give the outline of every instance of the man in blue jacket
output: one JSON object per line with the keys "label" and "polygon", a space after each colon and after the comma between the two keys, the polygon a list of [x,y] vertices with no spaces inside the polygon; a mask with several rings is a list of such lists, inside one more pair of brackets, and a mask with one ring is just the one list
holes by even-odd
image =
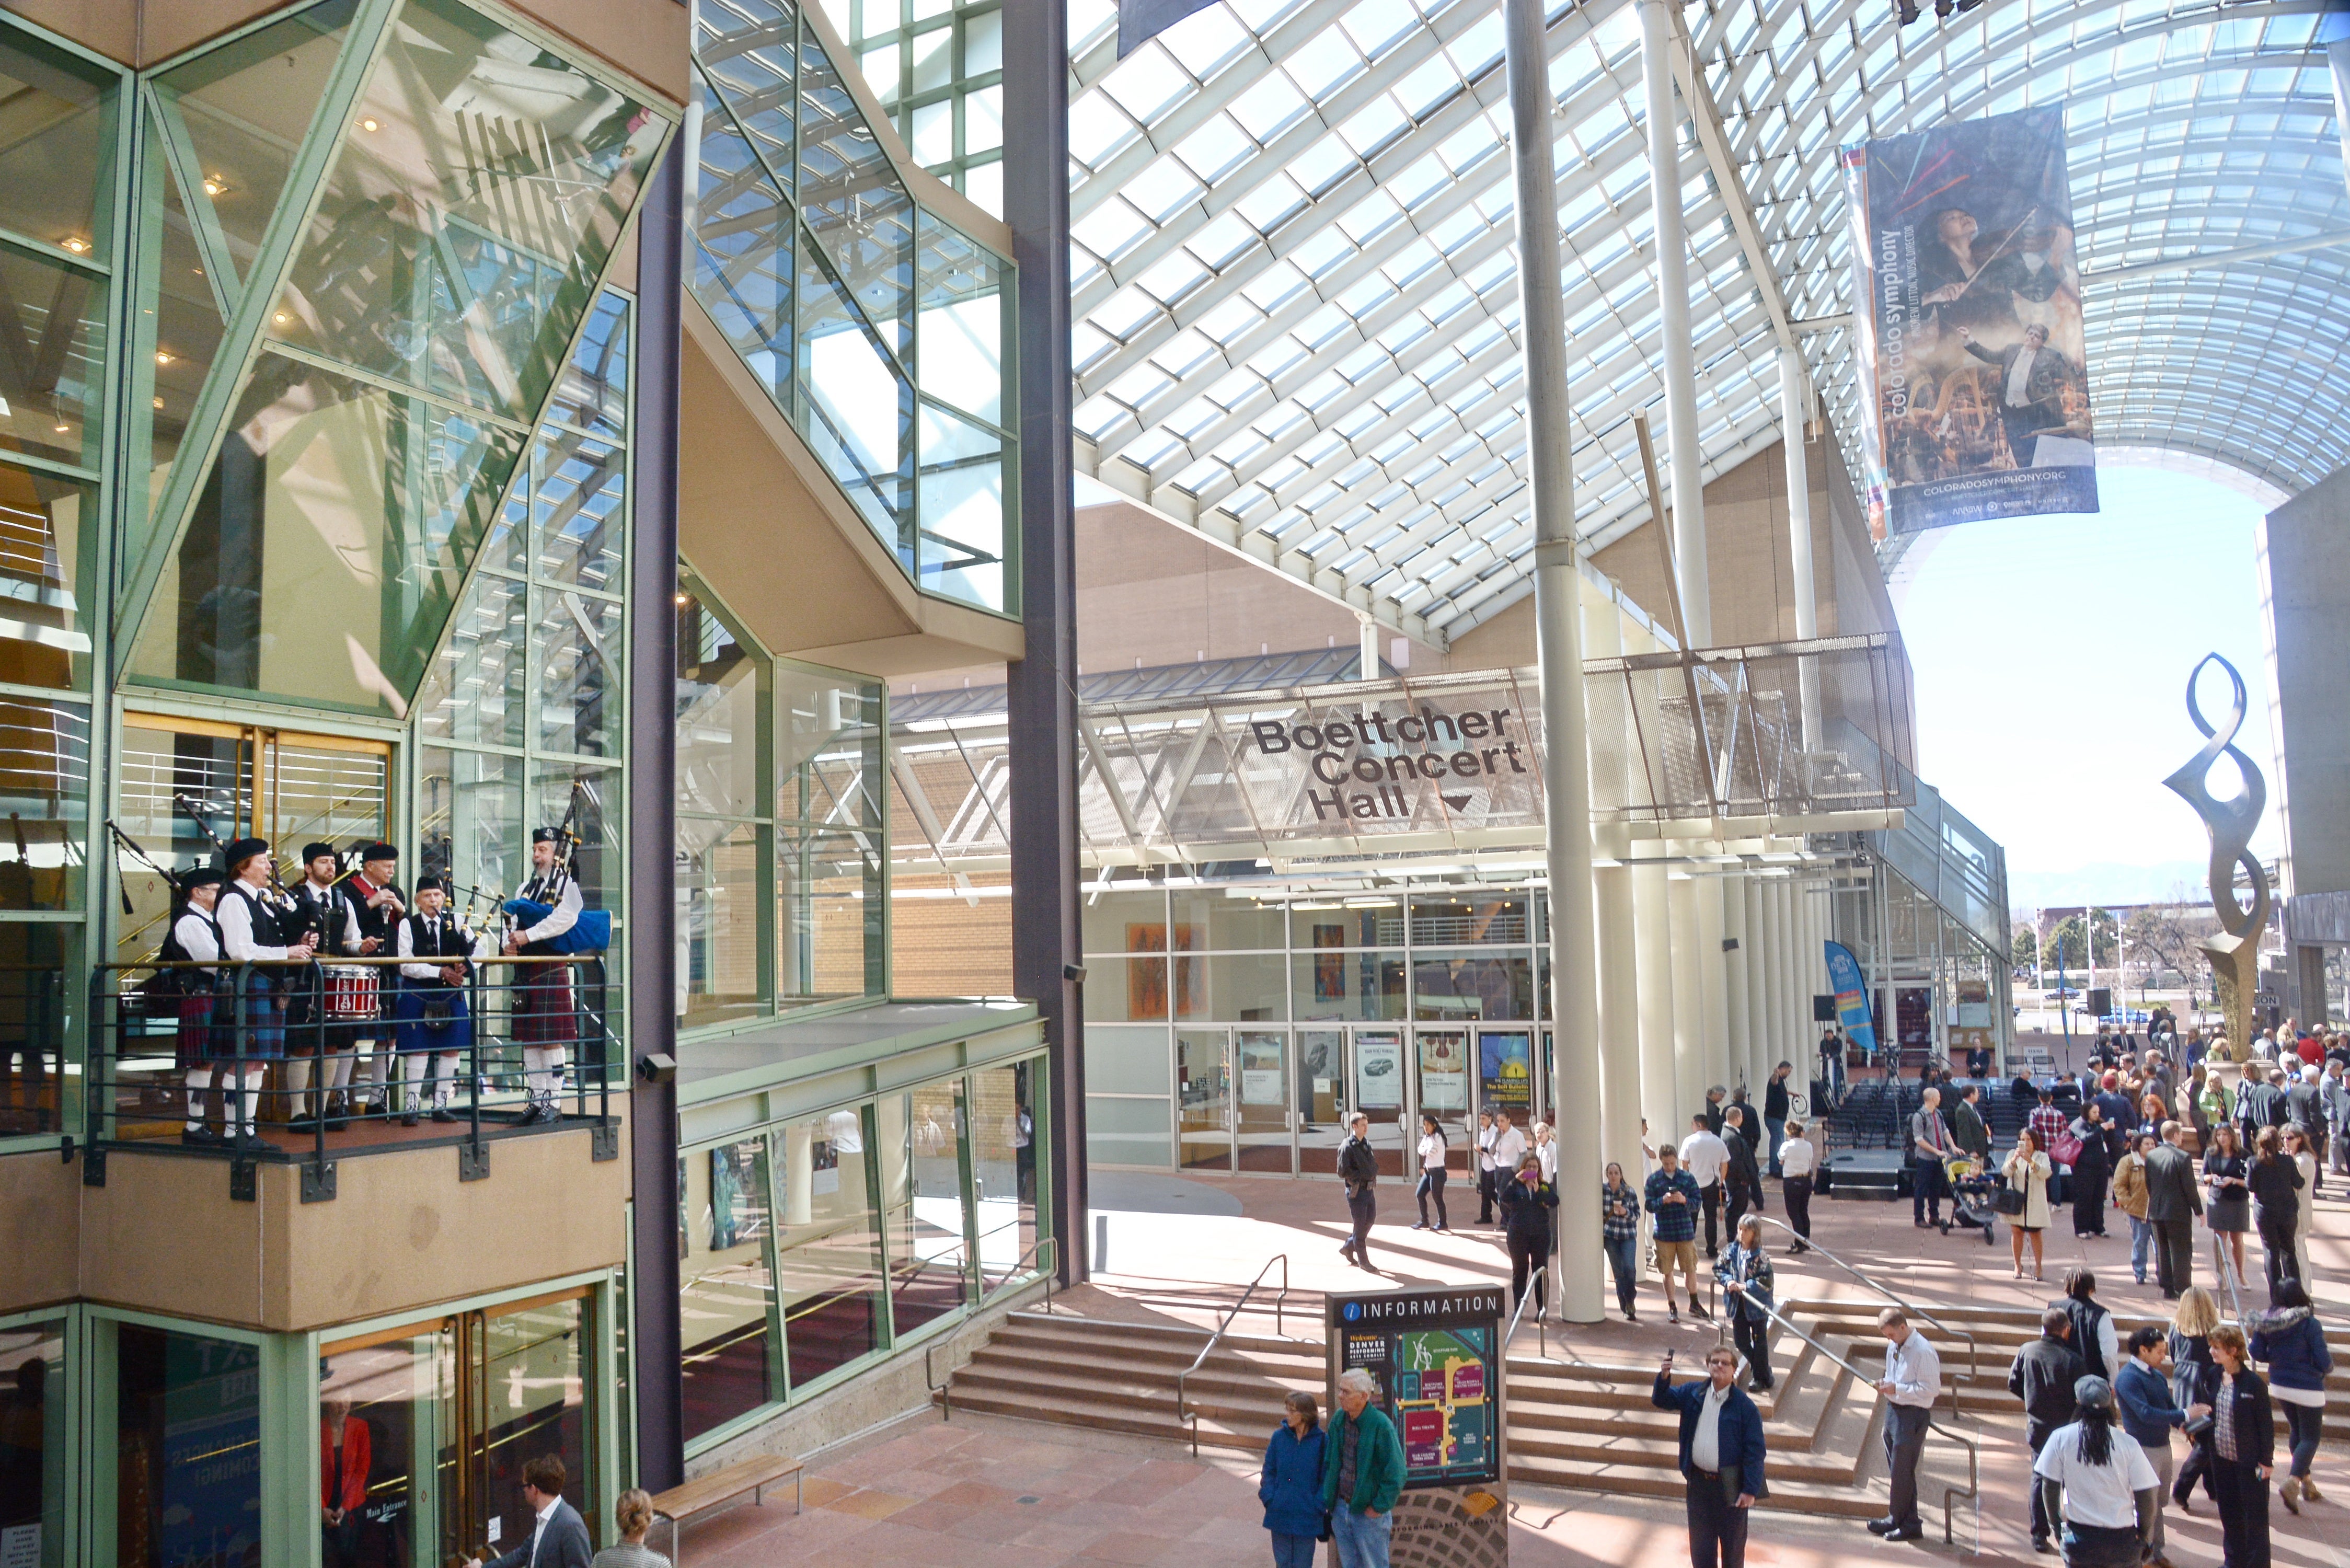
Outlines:
{"label": "man in blue jacket", "polygon": [[[2135,1330],[2126,1343],[2127,1359],[2114,1382],[2123,1429],[2138,1443],[2153,1466],[2164,1490],[2170,1489],[2175,1477],[2175,1460],[2170,1440],[2171,1431],[2183,1426],[2184,1413],[2176,1403],[2170,1380],[2166,1373],[2168,1333],[2161,1327],[2149,1325]],[[2154,1512],[2148,1563],[2158,1568],[2169,1568],[2161,1511],[2158,1506]]]}
{"label": "man in blue jacket", "polygon": [[1338,1411],[1324,1446],[1321,1504],[1329,1513],[1337,1568],[1388,1568],[1393,1511],[1405,1480],[1405,1459],[1399,1435],[1388,1416],[1373,1402],[1378,1394],[1376,1381],[1368,1371],[1354,1367],[1341,1374],[1336,1389]]}
{"label": "man in blue jacket", "polygon": [[1700,1568],[1743,1568],[1750,1510],[1767,1490],[1763,1477],[1765,1448],[1762,1418],[1753,1402],[1735,1386],[1737,1352],[1719,1345],[1707,1354],[1707,1380],[1673,1386],[1670,1353],[1659,1367],[1652,1391],[1652,1404],[1679,1413],[1679,1467],[1686,1482],[1686,1506],[1692,1564]]}

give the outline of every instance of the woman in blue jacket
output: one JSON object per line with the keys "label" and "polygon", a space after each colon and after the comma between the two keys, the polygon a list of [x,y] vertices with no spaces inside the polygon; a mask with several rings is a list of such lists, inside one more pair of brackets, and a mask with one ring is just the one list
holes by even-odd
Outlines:
{"label": "woman in blue jacket", "polygon": [[1272,1533],[1274,1568],[1313,1568],[1317,1542],[1328,1531],[1322,1501],[1322,1474],[1326,1435],[1320,1428],[1318,1406],[1312,1395],[1300,1391],[1286,1395],[1284,1424],[1274,1431],[1265,1454],[1260,1485],[1260,1499],[1264,1507],[1263,1527]]}
{"label": "woman in blue jacket", "polygon": [[2326,1377],[2334,1366],[2321,1324],[2314,1318],[2304,1288],[2296,1281],[2287,1277],[2272,1291],[2272,1310],[2247,1314],[2251,1355],[2267,1365],[2271,1396],[2287,1417],[2291,1450],[2290,1474],[2280,1485],[2281,1499],[2290,1511],[2299,1513],[2299,1501],[2323,1500],[2309,1479],[2324,1421]]}

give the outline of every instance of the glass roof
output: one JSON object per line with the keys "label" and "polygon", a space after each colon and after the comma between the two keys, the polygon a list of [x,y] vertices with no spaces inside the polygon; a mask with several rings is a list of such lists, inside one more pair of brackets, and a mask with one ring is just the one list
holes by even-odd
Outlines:
{"label": "glass roof", "polygon": [[[1440,644],[1523,596],[1532,569],[1499,0],[1225,0],[1116,61],[1113,5],[1073,0],[1072,206],[1077,468],[1118,492]],[[2095,283],[2096,270],[2350,229],[2350,210],[2316,0],[1996,0],[1950,22],[1897,26],[1890,0],[1700,0],[1685,18],[1775,286],[1795,320],[1841,316],[1851,297],[1837,144],[2059,101],[2065,106],[2099,441],[2201,454],[2294,492],[2350,460],[2350,369],[2334,350],[2350,334],[2350,247]],[[1662,404],[1634,0],[1592,0],[1554,12],[1549,32],[1579,529],[1596,549],[1645,517],[1630,410]],[[1681,125],[1703,463],[1709,480],[1777,439],[1777,338],[1763,287],[1690,121]],[[1833,328],[1799,338],[1856,468],[1854,376],[1847,332]]]}

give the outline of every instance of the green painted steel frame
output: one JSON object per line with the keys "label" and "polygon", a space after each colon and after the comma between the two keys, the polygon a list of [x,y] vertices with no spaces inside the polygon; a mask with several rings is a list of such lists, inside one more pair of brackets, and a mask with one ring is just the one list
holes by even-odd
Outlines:
{"label": "green painted steel frame", "polygon": [[[869,1211],[877,1218],[876,1247],[882,1278],[879,1346],[797,1387],[789,1379],[789,1352],[780,1291],[769,1293],[768,1332],[775,1351],[770,1364],[770,1400],[687,1441],[684,1449],[689,1459],[714,1450],[792,1408],[872,1370],[910,1348],[956,1331],[984,1308],[1034,1282],[1035,1272],[1012,1274],[990,1288],[983,1280],[979,1246],[977,1191],[970,1130],[974,1124],[974,1077],[979,1072],[1027,1064],[1034,1079],[1030,1092],[1035,1120],[1032,1147],[1049,1148],[1046,1097],[1039,1089],[1051,1066],[1046,1054],[1033,1052],[971,1064],[958,1071],[920,1079],[920,1085],[953,1081],[962,1128],[957,1138],[959,1187],[963,1224],[964,1300],[956,1310],[900,1335],[895,1326],[895,1295],[889,1286],[891,1256],[879,1159],[865,1161]],[[768,1141],[766,1199],[770,1215],[783,1212],[773,1145],[787,1125],[824,1112],[801,1109],[680,1148],[680,1162],[707,1156],[712,1148],[754,1137]],[[829,1109],[856,1112],[868,1150],[879,1150],[879,1102],[887,1096],[911,1092],[910,1083],[838,1103]],[[1049,1162],[1036,1160],[1036,1195],[1032,1203],[1041,1236],[1049,1212]],[[771,1280],[780,1279],[776,1226],[770,1224],[763,1243],[763,1260]]]}

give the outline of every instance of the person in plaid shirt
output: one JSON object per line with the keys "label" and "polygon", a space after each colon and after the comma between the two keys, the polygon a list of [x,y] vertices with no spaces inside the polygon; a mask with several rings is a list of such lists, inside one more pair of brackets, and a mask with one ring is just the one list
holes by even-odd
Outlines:
{"label": "person in plaid shirt", "polygon": [[1638,1249],[1642,1197],[1627,1183],[1620,1163],[1609,1162],[1605,1170],[1601,1199],[1604,1241],[1621,1311],[1627,1322],[1638,1322],[1635,1303],[1638,1268]]}
{"label": "person in plaid shirt", "polygon": [[1659,1169],[1649,1176],[1645,1188],[1646,1203],[1653,1221],[1659,1269],[1664,1281],[1670,1323],[1680,1322],[1671,1278],[1676,1262],[1680,1266],[1689,1292],[1692,1314],[1702,1319],[1707,1315],[1698,1298],[1696,1260],[1697,1217],[1703,1199],[1696,1179],[1679,1166],[1679,1151],[1668,1143],[1659,1148]]}
{"label": "person in plaid shirt", "polygon": [[[2054,1143],[2070,1129],[2071,1119],[2054,1105],[2054,1090],[2044,1087],[2038,1092],[2038,1107],[2031,1113],[2027,1122],[2041,1150],[2048,1153],[2053,1166]],[[2052,1171],[2049,1186],[2048,1201],[2054,1206],[2063,1202],[2063,1176],[2061,1171]]]}

